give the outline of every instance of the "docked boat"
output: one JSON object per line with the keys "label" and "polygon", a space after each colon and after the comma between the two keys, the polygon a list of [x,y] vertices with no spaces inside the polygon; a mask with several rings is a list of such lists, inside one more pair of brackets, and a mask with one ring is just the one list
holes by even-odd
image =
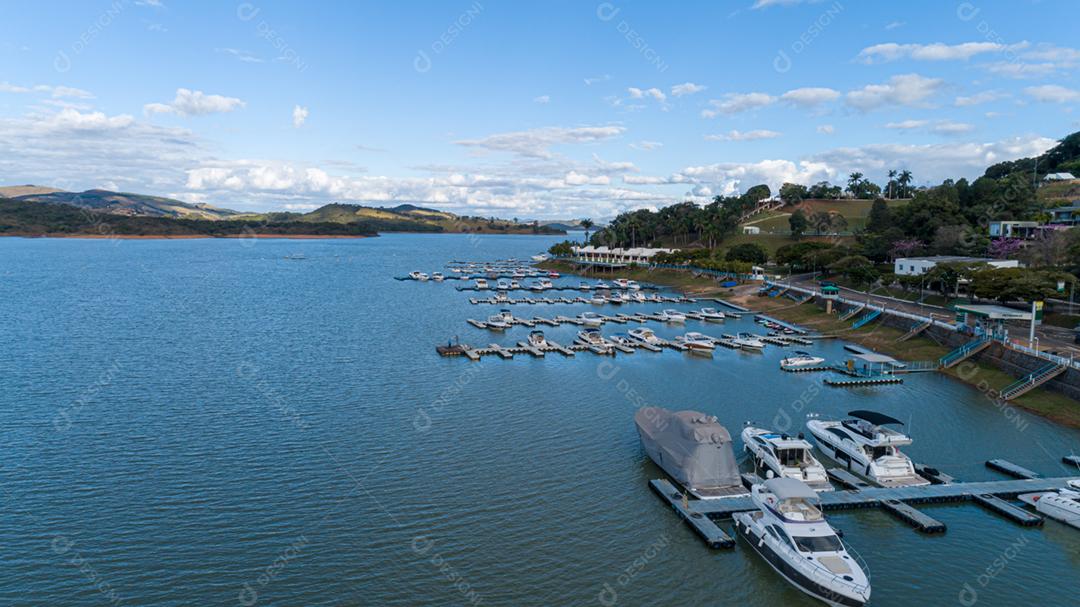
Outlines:
{"label": "docked boat", "polygon": [[639,343],[628,335],[623,333],[617,333],[608,337],[609,341],[615,344],[629,348],[633,348]]}
{"label": "docked boat", "polygon": [[626,288],[636,291],[641,289],[640,284],[636,281],[632,280],[628,280],[627,283]]}
{"label": "docked boat", "polygon": [[430,277],[425,273],[417,271],[409,272],[409,277],[414,280],[421,281],[427,281]]}
{"label": "docked boat", "polygon": [[672,411],[657,407],[644,407],[637,411],[634,418],[641,442],[646,452],[653,461],[692,495],[701,499],[718,499],[746,495],[747,491],[743,486],[730,435],[714,416],[695,411]]}
{"label": "docked boat", "polygon": [[509,283],[509,288],[512,290],[516,290],[521,288],[518,280],[511,279]]}
{"label": "docked boat", "polygon": [[841,421],[810,420],[806,425],[815,438],[819,449],[831,458],[849,470],[881,486],[888,487],[922,486],[931,482],[917,474],[913,462],[897,448],[911,443],[912,439],[906,435],[885,426],[892,425],[904,425],[900,421],[886,415],[871,411],[858,410],[849,412],[851,418]]}
{"label": "docked boat", "polygon": [[698,313],[704,320],[716,322],[725,320],[725,314],[714,308],[709,307],[701,309]]}
{"label": "docked boat", "polygon": [[661,321],[672,323],[686,323],[686,317],[683,313],[673,309],[667,309],[657,314]]}
{"label": "docked boat", "polygon": [[545,278],[539,278],[530,288],[535,291],[541,291],[553,288],[553,285],[551,281]]}
{"label": "docked boat", "polygon": [[476,278],[474,282],[476,289],[488,289],[489,287],[487,280],[483,278]]}
{"label": "docked boat", "polygon": [[445,278],[444,274],[440,272],[434,272],[430,275],[431,280],[438,282],[442,282]]}
{"label": "docked boat", "polygon": [[796,351],[792,356],[785,358],[780,361],[780,367],[783,369],[794,369],[802,367],[810,367],[823,364],[826,359],[822,357],[814,356],[804,351]]}
{"label": "docked boat", "polygon": [[583,281],[579,284],[579,289],[582,290],[586,291],[590,291],[593,289],[592,285],[587,282]]}
{"label": "docked boat", "polygon": [[746,451],[752,455],[758,467],[767,469],[774,476],[784,478],[792,478],[802,481],[817,491],[830,491],[834,489],[829,482],[826,469],[812,454],[812,445],[800,435],[795,437],[747,425],[743,430],[741,436]]}
{"label": "docked boat", "polygon": [[561,276],[559,272],[555,271],[549,271],[546,275],[550,278],[558,278]]}
{"label": "docked boat", "polygon": [[743,349],[758,350],[763,350],[765,347],[765,343],[752,334],[744,332],[740,332],[735,338],[731,339],[734,344]]}
{"label": "docked boat", "polygon": [[505,330],[510,327],[510,323],[506,320],[502,314],[496,314],[498,315],[493,315],[488,318],[485,324],[488,329],[499,331]]}
{"label": "docked boat", "polygon": [[528,343],[535,348],[545,348],[549,346],[549,344],[543,331],[535,330],[530,332],[528,339]]}
{"label": "docked boat", "polygon": [[584,312],[577,317],[581,320],[583,325],[587,327],[600,327],[603,323],[603,318],[598,314],[594,312]]}
{"label": "docked boat", "polygon": [[537,262],[543,262],[549,260],[550,256],[547,254],[539,254],[531,256],[532,261]]}
{"label": "docked boat", "polygon": [[624,289],[628,288],[630,282],[626,279],[620,278],[613,280],[613,284],[618,287]]}
{"label": "docked boat", "polygon": [[711,351],[715,349],[716,345],[715,339],[698,332],[688,332],[678,341],[691,350],[696,350]]}
{"label": "docked boat", "polygon": [[1080,480],[1069,480],[1067,488],[1056,491],[1024,494],[1018,496],[1019,500],[1031,506],[1038,512],[1047,517],[1080,529]]}
{"label": "docked boat", "polygon": [[629,336],[637,340],[651,345],[658,346],[662,344],[662,340],[656,336],[653,330],[645,327],[640,327],[631,330],[628,332]]}
{"label": "docked boat", "polygon": [[644,303],[647,301],[645,296],[641,292],[637,291],[634,291],[629,294],[630,301],[637,303]]}
{"label": "docked boat", "polygon": [[507,290],[511,288],[510,281],[503,279],[498,280],[496,288],[499,290]]}
{"label": "docked boat", "polygon": [[592,305],[602,305],[608,302],[607,298],[601,295],[597,294],[592,296],[589,301]]}
{"label": "docked boat", "polygon": [[591,348],[597,348],[606,353],[611,352],[613,349],[611,345],[601,334],[599,330],[595,329],[585,329],[578,332],[577,336],[575,341]]}
{"label": "docked boat", "polygon": [[618,305],[620,304],[629,302],[629,298],[624,292],[618,291],[613,291],[608,299],[610,303]]}
{"label": "docked boat", "polygon": [[827,521],[820,507],[820,498],[814,490],[799,480],[788,478],[775,478],[752,486],[751,498],[757,510],[733,514],[737,533],[785,580],[807,595],[834,607],[860,607],[868,603],[871,593],[870,579],[859,556],[848,550]]}
{"label": "docked boat", "polygon": [[509,303],[510,299],[505,291],[498,291],[494,298],[496,303]]}
{"label": "docked boat", "polygon": [[610,286],[602,280],[597,282],[594,286],[595,289],[610,289]]}

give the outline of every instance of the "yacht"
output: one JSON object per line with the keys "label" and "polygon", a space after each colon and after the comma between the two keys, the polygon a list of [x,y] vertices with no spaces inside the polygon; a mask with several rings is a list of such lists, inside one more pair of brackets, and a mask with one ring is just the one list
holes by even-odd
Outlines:
{"label": "yacht", "polygon": [[589,291],[593,289],[592,285],[584,281],[582,281],[579,286],[579,289],[586,291]]}
{"label": "yacht", "polygon": [[608,302],[608,299],[602,295],[596,294],[591,297],[590,303],[594,305],[602,305]]}
{"label": "yacht", "polygon": [[510,281],[503,279],[498,280],[496,288],[499,290],[507,290],[511,288]]}
{"label": "yacht", "polygon": [[698,332],[689,332],[677,340],[689,349],[695,350],[713,351],[716,346],[715,339]]}
{"label": "yacht", "polygon": [[812,455],[812,445],[800,435],[794,437],[747,425],[741,434],[745,450],[752,455],[758,467],[765,467],[770,475],[783,478],[793,478],[801,481],[817,491],[830,491],[834,489],[829,482],[825,467]]}
{"label": "yacht", "polygon": [[682,313],[673,309],[666,309],[659,313],[658,315],[662,321],[672,323],[686,323],[686,316]]}
{"label": "yacht", "polygon": [[804,351],[796,351],[792,356],[785,358],[780,361],[780,367],[783,369],[794,369],[802,367],[806,367],[819,365],[825,363],[825,358],[812,355]]}
{"label": "yacht", "polygon": [[409,277],[414,280],[423,281],[427,281],[429,278],[427,274],[422,272],[417,271],[409,272]]}
{"label": "yacht", "polygon": [[917,474],[911,460],[896,447],[912,444],[912,438],[884,426],[891,425],[904,425],[899,421],[889,416],[871,411],[858,410],[849,412],[851,419],[840,421],[826,421],[814,419],[807,422],[807,427],[814,436],[821,451],[851,471],[881,486],[888,487],[921,486],[931,483]]}
{"label": "yacht", "polygon": [[595,289],[610,289],[610,286],[602,280],[597,282],[594,286]]}
{"label": "yacht", "polygon": [[620,288],[625,289],[629,287],[629,281],[626,279],[620,278],[618,279],[614,279],[613,282],[614,285]]}
{"label": "yacht", "polygon": [[547,341],[544,332],[539,330],[530,331],[528,338],[528,343],[535,348],[545,348],[549,346],[549,342]]}
{"label": "yacht", "polygon": [[538,254],[531,257],[532,261],[537,262],[542,262],[547,261],[551,257],[547,254]]}
{"label": "yacht", "polygon": [[710,307],[701,309],[698,313],[704,320],[716,322],[725,320],[725,314],[713,308]]}
{"label": "yacht", "polygon": [[595,329],[585,329],[578,332],[576,340],[580,344],[594,348],[599,348],[604,354],[613,351],[610,343],[604,339],[599,330]]}
{"label": "yacht", "polygon": [[672,411],[657,407],[643,407],[636,412],[634,418],[642,445],[652,460],[691,494],[700,499],[719,499],[746,496],[729,433],[716,418],[697,411]]}
{"label": "yacht", "polygon": [[531,287],[532,290],[537,291],[541,291],[550,289],[554,286],[551,281],[545,278],[540,278]]}
{"label": "yacht", "polygon": [[662,344],[662,340],[656,336],[653,330],[645,327],[639,327],[629,331],[629,336],[642,342],[652,345],[658,346]]}
{"label": "yacht", "polygon": [[630,301],[637,303],[644,303],[647,301],[645,296],[641,292],[637,291],[633,291],[629,296]]}
{"label": "yacht", "polygon": [[636,291],[641,289],[640,284],[636,281],[632,280],[628,280],[627,283],[626,288]]}
{"label": "yacht", "polygon": [[445,278],[445,276],[440,272],[433,272],[430,277],[432,281],[442,282]]}
{"label": "yacht", "polygon": [[766,344],[752,334],[744,332],[740,332],[736,337],[732,339],[732,342],[741,348],[746,349],[763,350]]}
{"label": "yacht", "polygon": [[757,510],[733,514],[737,533],[783,578],[802,592],[833,607],[863,606],[869,601],[871,590],[869,577],[859,557],[848,551],[822,513],[817,493],[801,481],[789,478],[774,478],[752,487],[751,498]]}
{"label": "yacht", "polygon": [[1019,500],[1033,507],[1041,514],[1074,527],[1080,529],[1080,480],[1069,480],[1067,488],[1056,491],[1024,494],[1018,496]]}
{"label": "yacht", "polygon": [[502,314],[497,314],[489,317],[485,323],[487,328],[493,330],[500,331],[508,329],[510,326],[509,322],[506,320]]}
{"label": "yacht", "polygon": [[511,279],[509,283],[509,288],[513,290],[521,289],[520,284],[518,280]]}
{"label": "yacht", "polygon": [[481,290],[489,288],[487,280],[483,278],[475,278],[475,285],[476,289],[481,289]]}
{"label": "yacht", "polygon": [[603,323],[603,318],[598,314],[594,312],[584,312],[577,317],[581,320],[583,325],[587,327],[600,327]]}
{"label": "yacht", "polygon": [[615,344],[630,348],[634,348],[638,342],[637,342],[626,334],[622,333],[612,334],[608,339],[609,341]]}
{"label": "yacht", "polygon": [[613,291],[609,297],[609,302],[613,304],[620,305],[620,304],[629,302],[629,298],[624,292],[618,291]]}
{"label": "yacht", "polygon": [[549,271],[546,275],[550,278],[558,278],[561,276],[559,272],[555,271]]}
{"label": "yacht", "polygon": [[505,291],[498,291],[494,299],[498,303],[509,303],[510,299]]}

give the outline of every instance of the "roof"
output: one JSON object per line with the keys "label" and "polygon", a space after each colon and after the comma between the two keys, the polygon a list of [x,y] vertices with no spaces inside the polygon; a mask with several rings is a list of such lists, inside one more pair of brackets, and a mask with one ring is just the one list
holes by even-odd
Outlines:
{"label": "roof", "polygon": [[794,499],[806,499],[819,500],[817,492],[798,479],[783,477],[785,478],[775,478],[765,481],[765,488],[776,496],[779,500]]}
{"label": "roof", "polygon": [[953,306],[956,310],[968,312],[994,320],[1029,320],[1031,316],[1030,310],[1024,310],[997,305],[985,304],[960,304]]}
{"label": "roof", "polygon": [[868,422],[875,425],[879,425],[894,424],[903,425],[903,422],[887,415],[872,411],[864,410],[855,410],[848,413],[850,416],[867,421]]}
{"label": "roof", "polygon": [[1044,179],[1061,180],[1071,180],[1076,178],[1070,173],[1066,172],[1059,172],[1057,173],[1050,173],[1045,176]]}
{"label": "roof", "polygon": [[986,262],[999,261],[991,258],[987,258],[963,256],[925,256],[923,257],[897,258],[895,262],[912,261],[926,261],[938,263],[947,262],[957,262],[961,261],[978,262]]}
{"label": "roof", "polygon": [[853,354],[853,358],[855,358],[870,363],[889,363],[896,362],[896,359],[890,356],[876,353],[859,353]]}

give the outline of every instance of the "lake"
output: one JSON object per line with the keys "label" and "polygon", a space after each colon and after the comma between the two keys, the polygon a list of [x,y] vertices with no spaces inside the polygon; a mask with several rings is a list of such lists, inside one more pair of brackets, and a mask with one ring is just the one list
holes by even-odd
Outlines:
{"label": "lake", "polygon": [[[1060,457],[1080,450],[1080,433],[1031,415],[1001,410],[976,389],[934,373],[907,376],[903,385],[849,390],[823,387],[821,375],[780,373],[783,350],[770,345],[762,355],[722,350],[711,360],[670,351],[604,358],[593,356],[469,360],[438,357],[434,347],[456,336],[473,345],[511,344],[527,336],[523,326],[495,335],[465,324],[498,311],[496,306],[472,304],[454,285],[393,280],[413,270],[443,272],[446,261],[527,258],[560,239],[528,236],[390,235],[360,240],[148,240],[0,239],[0,406],[5,420],[1,456],[0,603],[11,605],[752,605],[814,605],[741,543],[732,551],[711,551],[648,489],[647,480],[663,476],[641,450],[632,417],[642,404],[713,413],[736,436],[746,420],[768,425],[788,418],[795,432],[810,414],[836,418],[853,409],[874,409],[903,420],[915,441],[907,453],[965,481],[1003,478],[982,463],[998,456],[1051,476],[1066,475]],[[874,606],[1071,604],[1080,585],[1080,532],[1054,522],[1027,530],[970,504],[920,507],[949,526],[946,535],[922,536],[879,509],[838,513],[829,518],[870,567]],[[590,305],[512,306],[515,315],[577,315]],[[750,317],[709,328],[689,320],[686,329],[718,333],[755,328]],[[577,327],[545,328],[548,337],[569,344]],[[842,357],[842,342],[812,347],[833,360]],[[632,304],[625,311],[692,305]],[[653,325],[662,337],[680,331]]]}

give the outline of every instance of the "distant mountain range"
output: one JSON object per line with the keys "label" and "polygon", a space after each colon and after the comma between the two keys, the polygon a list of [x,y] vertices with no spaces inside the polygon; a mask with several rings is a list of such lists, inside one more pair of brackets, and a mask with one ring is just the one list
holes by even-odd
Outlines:
{"label": "distant mountain range", "polygon": [[[314,235],[329,232],[339,234],[343,229],[327,227],[348,225],[351,232],[421,232],[535,234],[559,234],[572,227],[560,224],[526,223],[494,218],[463,216],[409,204],[386,208],[333,202],[307,213],[280,212],[262,213],[245,213],[204,204],[192,204],[169,198],[131,193],[121,193],[98,189],[81,192],[71,192],[35,185],[0,187],[0,198],[27,205],[45,204],[82,209],[83,216],[118,216],[132,218],[156,218],[162,222],[125,222],[130,226],[141,226],[151,231],[147,235],[160,234],[184,233],[192,224],[169,226],[169,221],[212,222],[262,227],[272,225],[289,234],[295,234],[307,229]],[[14,225],[0,225],[0,233],[52,233],[45,218],[71,219],[72,213],[39,213],[19,205],[7,204],[6,220]],[[215,228],[203,226],[200,230],[216,233],[226,229],[225,225]],[[56,233],[69,233],[71,225],[57,226]],[[32,216],[34,221],[20,227],[16,219],[25,220]]]}

